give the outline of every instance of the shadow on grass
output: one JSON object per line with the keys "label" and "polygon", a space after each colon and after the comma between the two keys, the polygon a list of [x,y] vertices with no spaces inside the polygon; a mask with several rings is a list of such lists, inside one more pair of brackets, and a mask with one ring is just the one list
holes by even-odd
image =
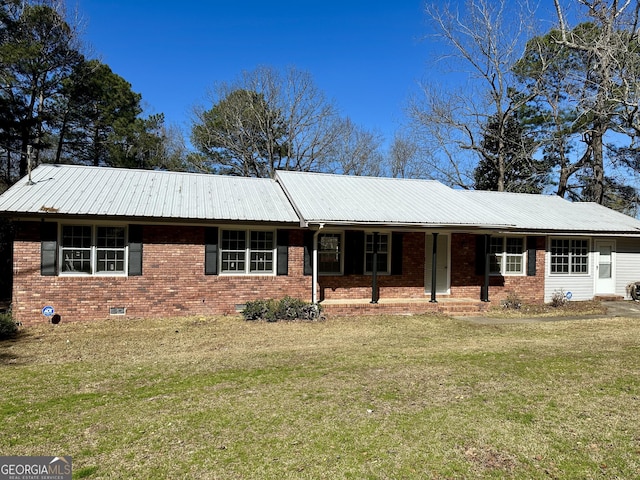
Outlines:
{"label": "shadow on grass", "polygon": [[12,348],[28,336],[26,333],[19,331],[12,338],[0,339],[0,365],[14,365],[25,364],[26,362],[22,361],[20,356],[16,350]]}

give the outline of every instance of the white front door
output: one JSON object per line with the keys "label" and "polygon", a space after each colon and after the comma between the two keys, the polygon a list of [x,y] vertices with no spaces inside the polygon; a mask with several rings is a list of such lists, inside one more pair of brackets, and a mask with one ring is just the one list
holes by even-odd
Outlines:
{"label": "white front door", "polygon": [[595,242],[596,264],[596,284],[595,288],[596,294],[611,294],[615,293],[615,242],[610,240],[598,240]]}
{"label": "white front door", "polygon": [[[449,235],[445,234],[438,234],[437,239],[436,278],[436,293],[443,294],[449,293]],[[431,294],[432,271],[433,249],[433,235],[429,233],[426,234],[425,253],[425,294]]]}

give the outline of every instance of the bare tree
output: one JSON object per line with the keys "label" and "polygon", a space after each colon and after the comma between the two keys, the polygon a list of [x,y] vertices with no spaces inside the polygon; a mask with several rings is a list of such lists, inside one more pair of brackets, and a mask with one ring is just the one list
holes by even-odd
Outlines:
{"label": "bare tree", "polygon": [[424,178],[428,175],[424,169],[424,165],[419,156],[419,147],[417,141],[405,133],[397,132],[394,137],[389,150],[389,161],[391,168],[391,173],[394,178]]}
{"label": "bare tree", "polygon": [[[436,36],[447,46],[447,51],[440,59],[441,63],[448,62],[458,73],[466,76],[467,82],[454,91],[449,88],[442,90],[431,80],[421,86],[421,94],[410,100],[408,113],[415,138],[420,138],[421,155],[432,177],[451,185],[467,188],[474,186],[473,171],[479,159],[490,165],[496,172],[497,190],[504,190],[508,157],[506,144],[507,124],[530,99],[517,91],[512,67],[519,58],[525,43],[531,32],[533,13],[524,1],[514,3],[506,0],[467,0],[463,13],[439,2],[427,3],[426,12],[434,27]],[[492,148],[487,148],[486,135],[491,122]]]}
{"label": "bare tree", "polygon": [[[581,0],[576,3],[582,7],[578,14],[572,13],[578,24],[570,26],[568,20],[569,5],[553,0],[559,25],[545,35],[534,38],[528,43],[525,53],[515,69],[529,88],[529,82],[535,83],[536,96],[531,113],[531,124],[538,127],[544,152],[558,167],[557,195],[609,204],[619,204],[621,197],[630,197],[623,176],[617,179],[613,163],[607,161],[607,151],[618,151],[625,138],[632,140],[625,151],[634,150],[633,142],[640,132],[638,111],[640,87],[640,56],[637,33],[640,4],[636,1]],[[615,144],[611,142],[614,134]]]}
{"label": "bare tree", "polygon": [[579,115],[575,123],[582,123],[586,126],[582,133],[585,149],[582,157],[590,166],[592,173],[591,183],[587,199],[603,203],[605,192],[605,165],[604,160],[605,136],[610,129],[622,133],[624,129],[618,127],[618,120],[622,114],[625,118],[624,123],[637,132],[638,118],[638,66],[637,39],[638,15],[640,11],[640,3],[630,0],[618,1],[592,0],[580,0],[579,3],[586,8],[586,16],[592,28],[570,28],[566,18],[565,9],[558,0],[554,0],[559,24],[559,38],[557,42],[562,46],[581,55],[588,67],[585,71],[583,81],[584,88],[580,93],[577,106]]}
{"label": "bare tree", "polygon": [[291,67],[283,75],[271,67],[264,66],[244,73],[235,82],[218,84],[213,92],[211,109],[200,108],[196,110],[191,139],[205,160],[199,165],[208,165],[207,169],[244,176],[272,176],[277,169],[311,171],[326,170],[331,161],[340,129],[335,126],[339,119],[337,109],[314,84],[310,74]]}
{"label": "bare tree", "polygon": [[332,164],[329,170],[333,172],[348,175],[361,175],[380,176],[383,172],[383,157],[380,151],[382,140],[382,135],[367,130],[353,123],[351,119],[347,118],[336,123],[336,140],[333,145],[334,151]]}

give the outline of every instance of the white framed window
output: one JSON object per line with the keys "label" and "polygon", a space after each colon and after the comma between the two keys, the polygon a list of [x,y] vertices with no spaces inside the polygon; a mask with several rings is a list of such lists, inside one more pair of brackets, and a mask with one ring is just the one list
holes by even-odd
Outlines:
{"label": "white framed window", "polygon": [[318,270],[319,274],[328,275],[338,275],[343,273],[343,237],[342,233],[322,233],[318,235]]}
{"label": "white framed window", "polygon": [[251,231],[250,234],[251,239],[250,252],[250,272],[255,273],[272,273],[274,270],[274,232],[270,231]]}
{"label": "white framed window", "polygon": [[[385,233],[378,233],[377,238],[377,273],[384,274],[388,274],[390,271],[390,235]],[[373,272],[374,236],[374,233],[365,233],[365,273],[369,274]]]}
{"label": "white framed window", "polygon": [[271,274],[275,272],[274,266],[275,250],[275,231],[249,230],[221,230],[221,273],[234,274]]}
{"label": "white framed window", "polygon": [[60,252],[61,260],[61,274],[114,275],[126,274],[126,228],[122,226],[62,225],[61,232]]}
{"label": "white framed window", "polygon": [[524,275],[525,259],[524,237],[491,237],[490,239],[490,274],[499,275]]}
{"label": "white framed window", "polygon": [[588,274],[589,252],[589,239],[584,239],[551,238],[550,251],[550,274]]}

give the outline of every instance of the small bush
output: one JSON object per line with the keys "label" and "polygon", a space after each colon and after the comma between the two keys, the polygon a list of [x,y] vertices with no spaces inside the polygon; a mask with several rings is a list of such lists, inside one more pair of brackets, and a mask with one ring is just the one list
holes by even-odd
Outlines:
{"label": "small bush", "polygon": [[561,307],[565,305],[567,301],[566,295],[562,289],[561,289],[553,292],[553,293],[550,304],[553,307]]}
{"label": "small bush", "polygon": [[512,309],[519,310],[522,306],[522,302],[515,292],[510,292],[507,296],[501,303],[502,307],[506,309]]}
{"label": "small bush", "polygon": [[258,320],[264,318],[269,309],[269,305],[267,300],[257,300],[255,301],[247,302],[244,309],[243,308],[242,314],[246,320]]}
{"label": "small bush", "polygon": [[0,340],[11,338],[15,337],[18,332],[18,328],[16,322],[12,318],[11,314],[0,314]]}
{"label": "small bush", "polygon": [[320,306],[311,304],[298,299],[287,296],[280,300],[270,299],[265,300],[263,299],[247,302],[242,312],[243,317],[247,320],[264,320],[270,322],[275,322],[281,320],[294,320],[299,319],[312,320],[320,318]]}
{"label": "small bush", "polygon": [[307,303],[299,299],[293,298],[287,296],[280,300],[277,305],[277,311],[276,315],[278,319],[289,320],[304,318],[301,314],[304,310],[307,305]]}

